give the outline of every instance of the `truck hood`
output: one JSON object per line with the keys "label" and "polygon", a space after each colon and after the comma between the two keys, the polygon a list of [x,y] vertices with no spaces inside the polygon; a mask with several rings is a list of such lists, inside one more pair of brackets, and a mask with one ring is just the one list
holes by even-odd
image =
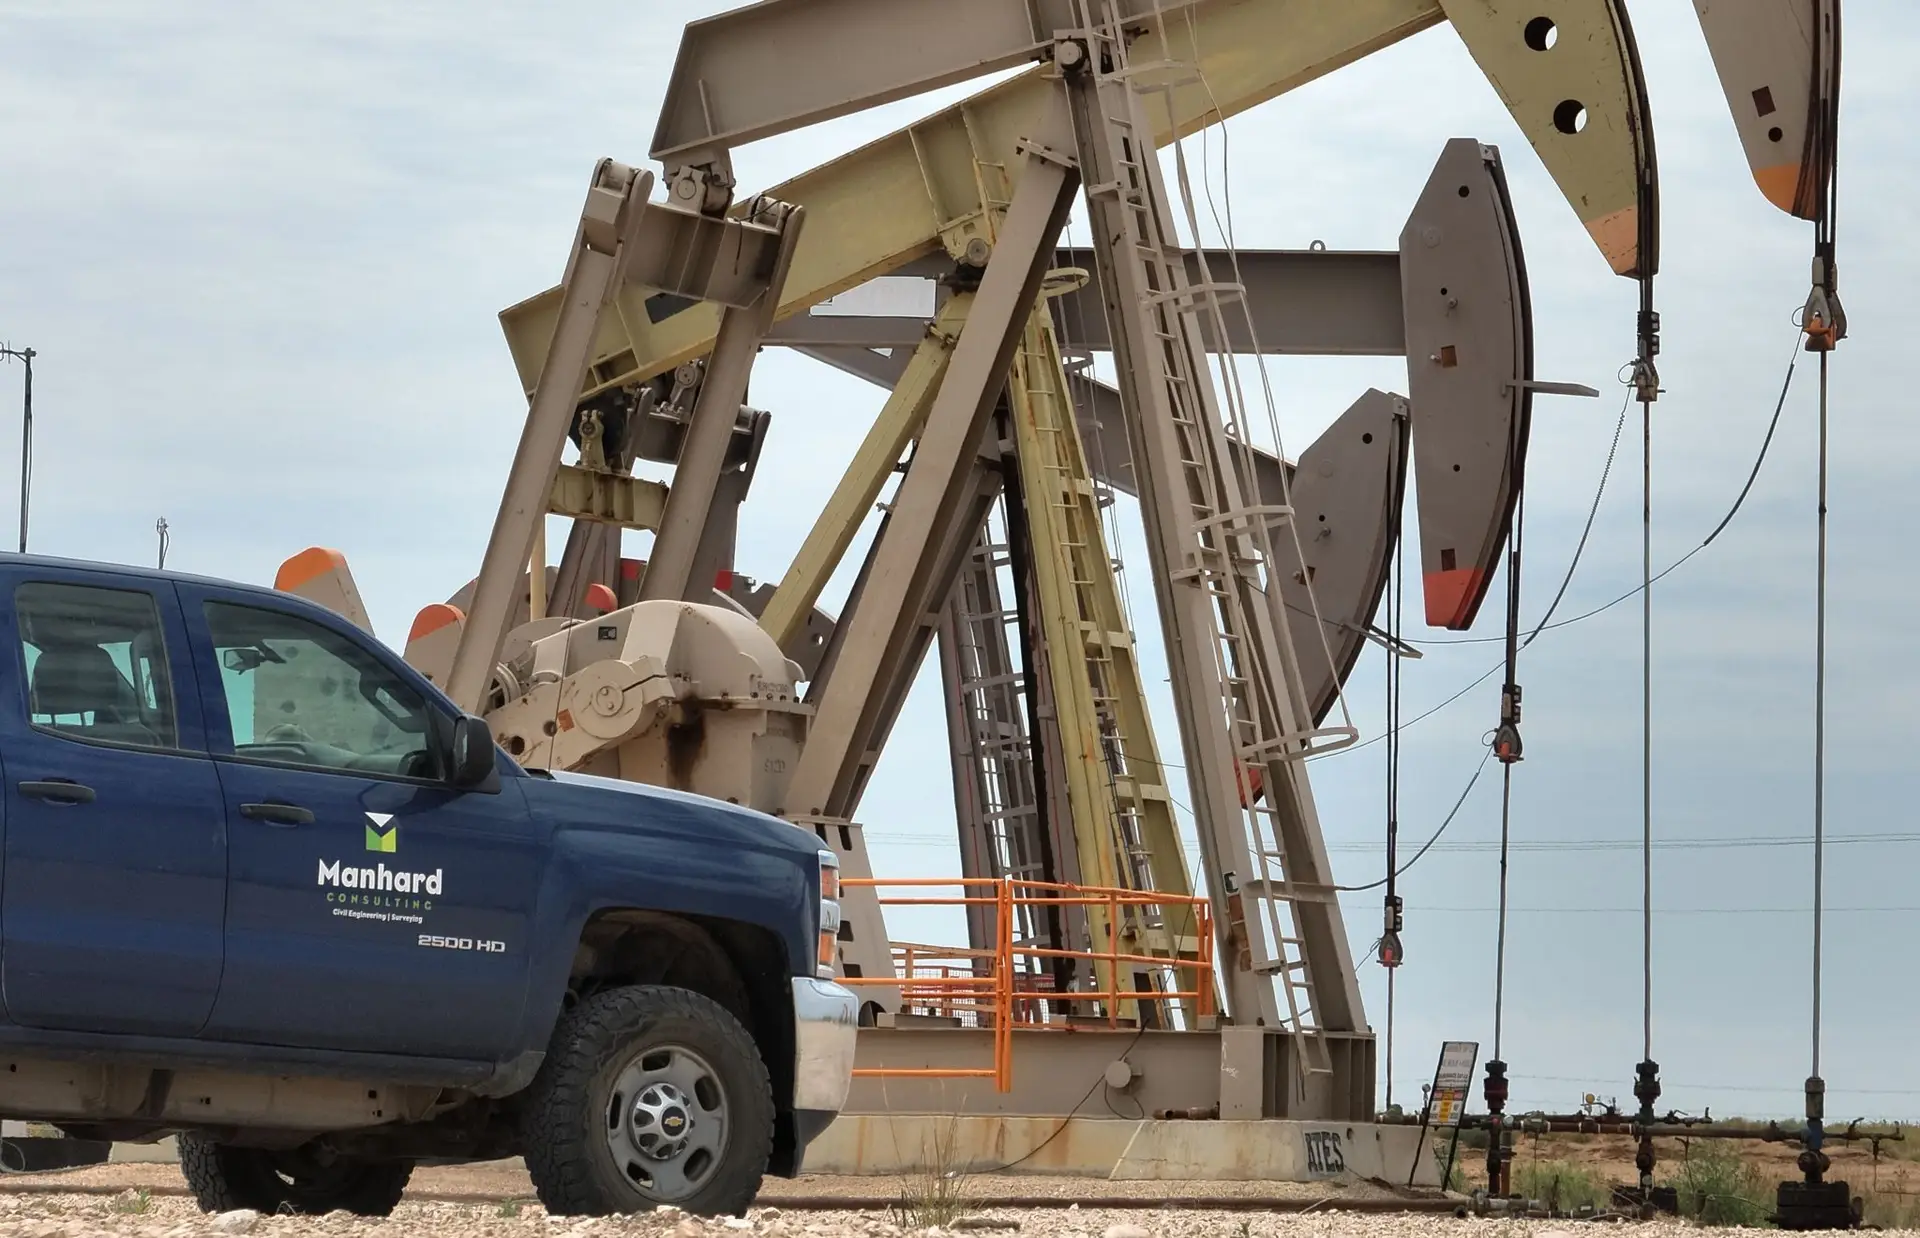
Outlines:
{"label": "truck hood", "polygon": [[772,815],[709,797],[647,784],[566,771],[530,772],[525,789],[534,806],[558,808],[564,817],[578,817],[566,808],[591,806],[591,823],[600,828],[620,828],[639,833],[666,831],[695,834],[716,843],[730,843],[813,857],[823,846],[814,833]]}

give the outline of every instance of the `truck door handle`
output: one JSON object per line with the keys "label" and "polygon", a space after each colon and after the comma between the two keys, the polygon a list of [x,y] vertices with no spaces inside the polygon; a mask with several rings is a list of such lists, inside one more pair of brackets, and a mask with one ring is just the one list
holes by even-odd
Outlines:
{"label": "truck door handle", "polygon": [[243,816],[272,825],[288,827],[313,823],[315,819],[313,812],[303,807],[280,803],[249,803],[240,805],[240,811]]}
{"label": "truck door handle", "polygon": [[24,781],[17,785],[19,790],[25,796],[53,802],[76,804],[94,802],[97,793],[91,788],[69,780],[54,779],[55,780]]}

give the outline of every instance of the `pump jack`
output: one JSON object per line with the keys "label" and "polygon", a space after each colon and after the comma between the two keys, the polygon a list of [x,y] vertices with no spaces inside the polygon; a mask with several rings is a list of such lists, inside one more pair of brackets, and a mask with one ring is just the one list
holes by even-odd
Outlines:
{"label": "pump jack", "polygon": [[[1220,1054],[1253,1066],[1262,1086],[1221,1102],[1222,1115],[1371,1118],[1373,1052],[1302,758],[1355,736],[1328,721],[1381,595],[1409,451],[1419,479],[1422,577],[1431,626],[1471,625],[1507,536],[1532,395],[1593,392],[1535,380],[1525,275],[1496,150],[1466,139],[1450,143],[1393,254],[1180,251],[1154,149],[1436,24],[1452,22],[1616,274],[1650,273],[1655,205],[1644,86],[1618,0],[1543,0],[1523,19],[1489,1],[995,0],[955,25],[937,0],[771,0],[688,25],[654,139],[668,200],[649,202],[650,173],[601,164],[561,284],[501,313],[531,412],[479,578],[416,620],[406,656],[488,717],[519,759],[678,785],[789,816],[841,851],[846,877],[871,875],[854,812],[924,651],[940,636],[953,716],[995,724],[957,736],[956,795],[964,807],[991,780],[1000,820],[961,813],[970,873],[1010,876],[1010,849],[1066,879],[1183,892],[1187,877],[1114,590],[1097,508],[1108,490],[1139,497],[1221,962]],[[772,587],[733,574],[732,518],[753,476],[768,415],[743,404],[753,351],[765,343],[797,347],[891,388],[886,406],[795,565]],[[1267,351],[1405,354],[1410,396],[1368,392],[1295,465],[1255,447],[1244,402],[1206,376],[1210,356],[1256,344]],[[736,198],[732,148],[1026,61],[1036,68],[754,198]],[[1028,703],[962,668],[961,648],[1013,667],[987,515],[997,500],[1025,531],[1015,588]],[[939,279],[931,316],[886,320],[809,312],[881,275]],[[1021,930],[1031,940],[1127,938],[1165,958],[1194,953],[1189,925],[1080,918]],[[843,613],[820,613],[819,595],[907,448],[913,455]],[[840,963],[846,974],[895,975],[877,900],[849,889]],[[575,520],[558,570],[527,558],[547,511]],[[1083,188],[1097,224],[1091,250],[1061,249],[1063,215]],[[1094,348],[1116,353],[1120,385],[1098,386],[1068,360]],[[620,528],[656,534],[646,563],[619,557]],[[867,988],[875,1024],[894,1024],[899,992]],[[677,463],[670,485],[632,478],[636,458]],[[1175,1005],[1139,1002],[1128,1020],[1166,1027]],[[1028,760],[1025,773],[981,756],[988,745]],[[675,761],[690,729],[705,737],[696,762]]]}

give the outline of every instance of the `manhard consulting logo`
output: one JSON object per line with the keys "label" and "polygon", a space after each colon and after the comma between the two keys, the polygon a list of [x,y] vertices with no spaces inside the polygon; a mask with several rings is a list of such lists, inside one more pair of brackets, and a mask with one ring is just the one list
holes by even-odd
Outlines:
{"label": "manhard consulting logo", "polygon": [[[319,859],[316,885],[327,891],[325,900],[333,906],[332,914],[344,918],[421,924],[443,889],[443,871],[437,868],[430,873],[391,869],[382,861],[371,867],[356,867],[344,861]],[[397,854],[398,828],[391,814],[366,812],[365,851],[380,854]]]}

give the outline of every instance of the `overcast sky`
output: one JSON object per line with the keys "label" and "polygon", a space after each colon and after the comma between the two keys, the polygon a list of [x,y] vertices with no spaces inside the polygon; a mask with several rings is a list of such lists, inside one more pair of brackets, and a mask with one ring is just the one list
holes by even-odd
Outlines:
{"label": "overcast sky", "polygon": [[[33,550],[149,564],[158,516],[172,525],[171,567],[267,583],[281,559],[313,543],[345,550],[382,637],[399,644],[415,609],[452,594],[476,569],[525,408],[495,315],[557,281],[594,160],[644,161],[680,25],[725,3],[150,6],[99,0],[0,5],[0,339],[38,349]],[[1791,1114],[1808,1064],[1812,769],[1815,406],[1812,359],[1805,361],[1765,469],[1735,524],[1655,590],[1655,1053],[1671,1106]],[[1913,744],[1917,716],[1909,624],[1920,446],[1903,358],[1920,335],[1910,206],[1920,195],[1909,85],[1920,14],[1895,0],[1848,4],[1839,269],[1853,336],[1834,360],[1826,1054],[1830,1117],[1920,1113],[1920,1070],[1904,1039],[1920,1011]],[[1539,377],[1599,386],[1602,399],[1539,401],[1530,464],[1525,615],[1538,617],[1564,572],[1601,474],[1633,345],[1634,286],[1612,275],[1450,27],[1441,26],[1231,122],[1230,160],[1209,140],[1208,178],[1232,187],[1237,240],[1248,247],[1390,248],[1445,139],[1470,135],[1503,150],[1532,279]],[[1572,1106],[1586,1087],[1630,1098],[1640,1046],[1640,626],[1637,600],[1543,637],[1524,655],[1526,761],[1516,768],[1504,1046],[1519,1108]],[[1687,552],[1719,520],[1751,468],[1794,340],[1789,316],[1805,297],[1811,229],[1776,212],[1754,188],[1689,5],[1641,0],[1633,10],[1650,79],[1664,196],[1663,351],[1654,445],[1656,568]],[[1397,989],[1395,1100],[1415,1104],[1443,1038],[1491,1041],[1498,783],[1491,769],[1436,849],[1405,877],[1407,962]],[[884,395],[805,358],[770,351],[756,365],[751,398],[776,419],[741,525],[740,571],[778,580]],[[957,872],[945,752],[938,680],[924,673],[861,809],[881,874]],[[1498,710],[1495,678],[1405,733],[1402,855],[1430,835],[1471,775]],[[1381,875],[1383,745],[1316,762],[1312,778],[1340,880],[1355,885]],[[1562,619],[1612,600],[1639,581],[1639,427],[1635,411]],[[1398,359],[1274,362],[1286,448],[1295,455],[1366,386],[1407,389]],[[953,89],[749,147],[735,156],[744,190],[769,186],[967,93]],[[1447,699],[1495,664],[1497,644],[1435,646],[1406,672],[1408,717]],[[1122,542],[1164,753],[1177,748],[1138,532]],[[1365,737],[1380,733],[1382,668],[1372,649],[1349,687]],[[1378,893],[1346,904],[1356,956],[1378,936]],[[0,368],[0,440],[15,438],[19,366]],[[1370,1021],[1386,1029],[1384,975],[1362,968]],[[1497,600],[1472,636],[1497,637]],[[825,601],[843,600],[853,561]]]}

